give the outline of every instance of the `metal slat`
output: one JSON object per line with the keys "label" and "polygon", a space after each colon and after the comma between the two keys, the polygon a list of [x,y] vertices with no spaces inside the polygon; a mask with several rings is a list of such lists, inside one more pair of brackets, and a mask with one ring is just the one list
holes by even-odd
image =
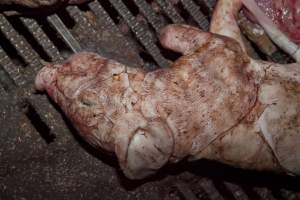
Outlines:
{"label": "metal slat", "polygon": [[12,63],[12,62],[5,52],[4,52],[2,48],[0,48],[0,63],[18,87],[19,86],[23,85],[26,82],[20,71],[21,71],[21,66],[18,66],[18,67]]}
{"label": "metal slat", "polygon": [[13,80],[6,71],[0,63],[0,84],[2,84],[3,88],[7,90],[8,91],[14,90],[16,86]]}
{"label": "metal slat", "polygon": [[49,22],[62,37],[63,39],[71,50],[75,53],[80,52],[82,48],[81,47],[77,40],[75,39],[68,29],[61,20],[55,13],[54,15],[48,16],[47,19]]}
{"label": "metal slat", "polygon": [[241,187],[235,184],[227,182],[224,182],[225,187],[232,193],[236,200],[249,200],[249,198],[246,194]]}
{"label": "metal slat", "polygon": [[121,0],[110,0],[111,3],[124,19],[138,39],[156,62],[162,67],[166,67],[171,63],[161,55],[160,51],[156,45],[155,44],[155,40],[149,30],[148,30],[137,21],[133,15],[129,12],[127,8]]}
{"label": "metal slat", "polygon": [[209,22],[207,18],[200,10],[199,6],[195,4],[192,0],[181,0],[182,3],[184,7],[190,14],[196,22],[200,27],[202,29],[206,31],[208,30],[209,26]]}
{"label": "metal slat", "polygon": [[[113,21],[109,16],[107,12],[101,7],[98,1],[94,1],[88,4],[88,5],[90,9],[96,17],[98,19],[96,20],[97,24],[98,31],[102,32],[102,33],[106,31],[110,33],[110,38],[121,47],[117,50],[121,51],[121,53],[122,57],[118,56],[119,59],[125,63],[129,64],[133,66],[141,66],[143,65],[143,61],[139,55],[137,49],[132,42],[132,41],[128,40],[120,31],[119,29]],[[125,58],[122,60],[123,56]],[[126,62],[128,59],[128,63]],[[125,59],[126,56],[126,61]]]}
{"label": "metal slat", "polygon": [[176,10],[172,5],[169,0],[157,0],[157,2],[163,10],[166,15],[167,13],[167,16],[171,19],[173,23],[183,23],[185,22],[183,18],[180,16]]}
{"label": "metal slat", "polygon": [[261,199],[275,200],[277,199],[273,196],[271,191],[266,188],[259,188],[256,187],[252,189],[257,193],[260,198],[261,196]]}
{"label": "metal slat", "polygon": [[69,6],[68,5],[67,10],[71,17],[75,20],[76,24],[77,24],[76,29],[73,30],[73,34],[78,37],[77,38],[82,45],[82,48],[89,51],[95,51],[105,57],[109,56],[110,55],[109,51],[110,47],[102,44],[106,42],[105,41],[101,41],[101,37],[99,33],[95,30],[94,26],[90,23],[86,16],[79,10],[77,6]]}
{"label": "metal slat", "polygon": [[2,85],[0,83],[0,98],[6,97],[8,94],[7,93],[4,89]]}
{"label": "metal slat", "polygon": [[89,51],[96,51],[102,55],[105,56],[108,54],[107,50],[108,48],[104,46],[101,45],[99,35],[93,26],[78,8],[77,6],[69,6],[68,5],[67,10],[70,15],[75,21],[77,25],[76,30],[74,28],[73,33],[76,37],[77,36],[78,41],[82,44],[82,48]]}
{"label": "metal slat", "polygon": [[53,61],[62,60],[62,58],[58,50],[52,42],[44,32],[36,21],[32,19],[22,17],[20,18],[23,24],[27,27],[30,32],[38,42],[41,45],[48,55],[52,60]]}
{"label": "metal slat", "polygon": [[213,182],[212,181],[212,180],[205,178],[203,178],[199,180],[198,184],[200,184],[202,189],[207,193],[210,199],[213,200],[224,200],[223,196],[222,196],[216,188]]}
{"label": "metal slat", "polygon": [[36,128],[35,128],[33,124],[30,120],[26,115],[24,112],[23,114],[18,117],[21,119],[19,119],[21,123],[19,124],[20,128],[19,127],[20,132],[27,133],[29,132],[31,135],[35,135],[32,137],[38,138],[36,139],[40,139],[39,133],[38,132]]}
{"label": "metal slat", "polygon": [[88,4],[89,7],[93,12],[96,16],[97,17],[97,21],[101,23],[100,24],[105,26],[105,28],[110,28],[114,31],[120,32],[119,31],[117,27],[107,13],[100,5],[98,1],[94,1]]}
{"label": "metal slat", "polygon": [[134,0],[134,1],[140,10],[146,18],[150,23],[157,33],[159,33],[162,28],[166,25],[159,17],[154,11],[150,5],[144,0]]}
{"label": "metal slat", "polygon": [[297,192],[288,190],[286,189],[280,189],[280,191],[279,191],[281,196],[285,199],[290,200],[299,200],[300,198],[300,191]]}
{"label": "metal slat", "polygon": [[68,6],[66,9],[80,27],[81,25],[85,32],[81,33],[84,35],[87,35],[84,33],[89,33],[91,35],[97,35],[97,33],[96,31],[83,14],[78,8],[77,6]]}
{"label": "metal slat", "polygon": [[184,199],[189,200],[198,200],[198,198],[196,196],[189,187],[186,183],[182,182],[179,182],[175,184],[177,188],[181,194],[184,198]]}
{"label": "metal slat", "polygon": [[210,12],[212,12],[214,7],[216,4],[216,0],[197,0],[197,2],[202,3],[204,3],[207,8],[209,8]]}
{"label": "metal slat", "polygon": [[57,111],[50,103],[46,96],[45,95],[43,96],[38,96],[40,97],[35,96],[31,96],[27,99],[31,106],[32,105],[33,106],[36,112],[44,123],[50,128],[51,132],[57,132],[61,129],[61,125],[66,123],[62,120],[62,118],[61,116]]}
{"label": "metal slat", "polygon": [[[87,191],[95,189],[95,200],[99,196],[108,195],[112,188],[116,189],[116,193],[123,193],[118,198],[126,197],[131,198],[142,198],[145,196],[151,199],[158,199],[161,187],[165,187],[169,183],[175,183],[178,192],[186,199],[226,199],[222,195],[222,190],[218,190],[213,181],[214,177],[206,178],[202,178],[201,175],[193,174],[182,182],[178,180],[178,176],[167,175],[161,179],[142,187],[138,187],[134,193],[130,192],[121,187],[115,172],[112,168],[107,165],[102,166],[102,162],[91,162],[86,173],[86,166],[93,158],[84,161],[82,155],[89,156],[84,149],[83,153],[69,154],[81,148],[72,149],[69,145],[61,145],[69,141],[66,137],[71,137],[71,134],[61,134],[57,140],[47,148],[48,153],[39,154],[37,150],[39,148],[35,142],[35,139],[40,139],[38,135],[32,137],[37,130],[28,116],[23,115],[17,108],[17,101],[26,99],[33,108],[35,112],[53,133],[59,134],[63,130],[68,130],[61,115],[49,102],[46,95],[33,95],[33,84],[25,84],[26,75],[23,71],[30,72],[30,68],[24,68],[15,65],[4,51],[0,47],[0,63],[3,67],[4,71],[11,77],[16,84],[23,86],[11,92],[7,92],[0,83],[0,98],[1,102],[0,109],[0,130],[12,129],[6,134],[10,136],[6,138],[4,144],[7,143],[7,139],[11,138],[16,141],[21,140],[28,140],[28,146],[18,146],[20,151],[13,151],[11,155],[20,157],[28,155],[28,161],[38,167],[34,170],[26,172],[26,168],[30,169],[23,160],[19,159],[12,160],[16,163],[11,162],[14,168],[6,167],[6,164],[0,167],[0,179],[4,181],[4,186],[8,188],[14,188],[6,192],[10,194],[21,193],[31,199],[30,189],[26,188],[26,184],[31,185],[38,191],[36,196],[40,197],[50,192],[56,197],[55,191],[67,198],[70,194],[83,195],[83,198],[91,198],[93,197],[84,195]],[[133,51],[130,46],[132,41],[128,41],[122,36],[117,27],[99,3],[100,0],[91,2],[88,5],[97,18],[96,23],[103,27],[95,30],[86,19],[85,12],[81,12],[77,7],[68,9],[77,23],[75,29],[80,26],[77,32],[86,28],[85,32],[90,32],[93,37],[86,39],[91,43],[98,39],[98,35],[102,33],[106,29],[114,33],[110,38],[116,38],[115,42],[121,46],[123,52],[123,44],[127,47],[129,51]],[[20,19],[39,43],[40,43],[46,52],[53,59],[60,57],[59,52],[36,22],[33,19],[21,18]],[[158,49],[149,52],[155,60],[160,54],[159,49],[155,46],[156,38],[151,35],[148,28],[137,22],[133,15],[131,19],[124,18],[138,38],[148,51],[153,47]],[[56,14],[47,18],[48,20],[61,36],[70,48],[75,52],[79,52],[85,44],[80,40],[77,41],[70,31]],[[13,44],[25,61],[34,66],[38,65],[29,59],[33,55],[27,54],[25,55],[18,51],[27,51],[22,42],[26,42],[26,38],[21,39],[23,35],[10,37],[7,34],[14,35],[7,27],[2,28],[7,22],[0,19],[0,27],[8,32],[5,35]],[[184,23],[184,21],[172,5],[169,0],[156,0],[162,9],[174,23]],[[224,182],[224,185],[235,199],[242,200],[252,198],[251,193],[243,194],[247,189],[242,189],[236,184]],[[272,190],[265,188],[256,188],[257,198],[253,199],[268,199],[272,200],[281,199]],[[87,184],[84,188],[79,185],[75,185],[76,193],[72,184],[82,180],[92,183],[101,179],[104,180],[101,184],[106,187],[102,192]],[[69,172],[73,165],[72,160],[77,160],[84,164],[77,176],[70,176]],[[288,191],[280,189],[280,193],[283,199],[299,199],[299,192],[292,191]],[[40,180],[39,173],[43,174],[43,169],[47,172],[46,177],[49,184],[35,184]],[[155,25],[157,32],[159,29],[160,25],[155,24],[155,19],[146,18],[154,28]],[[49,153],[57,155],[61,152],[65,152],[69,155],[63,158],[61,153],[56,161]],[[196,187],[204,194],[203,198],[195,195],[196,190],[192,187]],[[99,174],[99,170],[105,172],[96,180],[90,178]],[[58,182],[47,178],[48,174],[52,174],[55,179],[60,178]],[[143,6],[144,1],[134,0],[136,4]],[[31,152],[27,151],[27,147],[33,146],[35,150]],[[29,51],[34,51],[29,43],[24,45],[29,48]],[[12,186],[20,184],[18,187],[5,186],[9,181]],[[19,176],[22,169],[27,176]],[[102,45],[111,43],[111,40],[107,40],[106,43],[101,43]],[[203,2],[216,2],[212,0],[203,0]],[[57,190],[57,187],[46,187],[56,185],[62,190]],[[77,144],[75,141],[71,140],[69,144]],[[60,183],[65,183],[66,187],[61,187]],[[39,55],[37,54],[35,59],[39,61]],[[124,57],[128,57],[127,52],[124,52]],[[64,165],[65,162],[70,162],[70,165]],[[199,12],[198,7],[195,6],[196,12]],[[93,175],[93,165],[96,169]],[[21,165],[16,162],[22,160]],[[12,118],[17,118],[12,123]],[[80,37],[86,37],[83,33]],[[6,179],[5,176],[10,177],[14,177]],[[123,13],[123,17],[128,15]],[[158,51],[158,56],[154,53]],[[13,134],[21,132],[23,134]],[[82,170],[84,175],[80,175]],[[144,14],[147,16],[147,10]],[[114,57],[118,54],[112,54]],[[47,192],[42,190],[46,188]],[[121,1],[115,0],[116,3]],[[26,127],[21,125],[26,124]],[[4,166],[5,170],[1,169]],[[184,8],[189,11],[187,7]],[[139,7],[142,12],[144,11]],[[2,153],[8,153],[4,151]],[[73,187],[67,187],[69,185]]]}
{"label": "metal slat", "polygon": [[33,70],[36,71],[40,68],[40,59],[38,54],[34,51],[30,45],[23,36],[18,33],[8,21],[3,14],[0,14],[0,28],[3,33],[16,49],[21,57],[26,61],[26,63],[32,66]]}
{"label": "metal slat", "polygon": [[206,4],[204,5],[208,5],[206,6],[209,7],[212,11],[213,9],[214,8],[216,4],[216,0],[204,0],[202,1]]}

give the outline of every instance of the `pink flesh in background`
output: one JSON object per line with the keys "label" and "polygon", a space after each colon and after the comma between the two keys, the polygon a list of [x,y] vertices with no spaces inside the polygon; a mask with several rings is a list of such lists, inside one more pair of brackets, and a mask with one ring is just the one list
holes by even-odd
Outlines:
{"label": "pink flesh in background", "polygon": [[269,18],[275,23],[280,30],[288,35],[295,43],[300,44],[300,0],[255,0],[260,8],[264,11]]}

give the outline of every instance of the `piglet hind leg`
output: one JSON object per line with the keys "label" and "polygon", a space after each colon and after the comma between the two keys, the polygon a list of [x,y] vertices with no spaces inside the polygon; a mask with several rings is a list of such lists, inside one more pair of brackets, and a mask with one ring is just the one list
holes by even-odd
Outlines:
{"label": "piglet hind leg", "polygon": [[[237,23],[237,19],[236,18],[243,4],[249,1],[235,0],[219,0],[214,11],[210,27],[210,32],[218,34],[232,38],[239,42],[244,51],[245,50],[245,46],[243,41],[241,37],[241,32]],[[272,77],[276,79],[276,77],[280,77],[286,80],[293,80],[299,82],[299,73],[300,65],[299,63],[289,64],[281,64],[251,59],[251,63],[250,67],[252,71],[256,72],[257,78],[260,79],[264,76],[268,77]]]}
{"label": "piglet hind leg", "polygon": [[[235,147],[231,150],[236,150],[237,145],[244,143],[246,148],[249,144],[244,138],[250,135],[254,135],[258,133],[261,141],[267,148],[265,152],[271,152],[264,155],[269,155],[262,160],[268,161],[267,157],[272,158],[271,160],[276,160],[275,165],[270,163],[271,168],[280,168],[285,171],[294,174],[300,174],[300,150],[299,146],[300,138],[300,98],[299,94],[300,88],[300,67],[299,63],[288,64],[284,65],[249,58],[250,62],[248,69],[253,72],[254,77],[259,87],[258,94],[258,100],[255,108],[249,116],[255,116],[251,128],[244,129],[246,127],[243,121],[237,128],[232,130],[233,132],[242,128],[245,133],[239,141],[232,138],[238,138],[236,133],[232,136],[230,141],[236,141]],[[242,0],[219,0],[212,19],[210,31],[222,35],[233,38],[243,46],[243,43],[240,36],[241,34],[236,21],[236,17],[242,5]],[[238,164],[237,159],[233,159],[234,157],[234,151],[230,151],[227,158],[222,157],[226,153],[222,152],[217,154],[215,159],[222,161],[223,159],[228,161],[232,159],[232,162],[236,162],[236,165],[245,165],[250,159],[243,161]],[[218,140],[206,150],[210,151],[209,149],[215,150],[214,145],[226,146],[226,137],[231,138],[226,136],[222,139]],[[240,158],[241,150],[237,155],[235,158]],[[251,163],[248,167],[253,167],[255,163]],[[255,168],[263,167],[262,165]],[[240,143],[243,139],[244,141]]]}
{"label": "piglet hind leg", "polygon": [[241,0],[219,0],[215,8],[210,25],[210,32],[221,35],[229,37],[234,39],[240,43],[241,47],[245,50],[245,45],[242,39],[240,30],[239,28],[236,20],[238,13],[242,6],[242,4]]}

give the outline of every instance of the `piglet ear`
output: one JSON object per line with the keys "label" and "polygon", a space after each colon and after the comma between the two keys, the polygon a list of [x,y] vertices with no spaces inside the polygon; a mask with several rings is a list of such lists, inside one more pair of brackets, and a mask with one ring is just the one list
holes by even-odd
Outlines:
{"label": "piglet ear", "polygon": [[160,31],[160,42],[162,46],[166,48],[185,55],[193,52],[197,49],[201,47],[203,45],[209,42],[209,41],[212,36],[212,34],[207,32],[204,32],[201,30],[191,26],[178,24],[173,24],[165,27]]}
{"label": "piglet ear", "polygon": [[118,127],[114,127],[115,141],[115,152],[119,160],[119,162],[124,173],[128,178],[133,179],[141,179],[146,177],[154,173],[166,163],[169,159],[172,153],[173,145],[173,138],[171,132],[165,124],[159,121],[153,121],[147,122],[141,115],[137,113],[133,114],[129,113],[122,117],[121,123],[116,123]]}

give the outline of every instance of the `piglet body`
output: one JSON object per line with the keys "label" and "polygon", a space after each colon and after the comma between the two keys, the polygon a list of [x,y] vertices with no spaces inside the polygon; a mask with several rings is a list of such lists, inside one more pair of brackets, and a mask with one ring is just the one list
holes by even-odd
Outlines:
{"label": "piglet body", "polygon": [[[126,176],[135,179],[143,178],[152,174],[168,162],[176,162],[185,158],[193,160],[205,158],[219,161],[238,167],[260,170],[269,170],[296,174],[300,174],[300,72],[298,64],[280,65],[252,59],[244,52],[234,14],[241,5],[240,1],[220,1],[215,11],[211,28],[211,34],[187,25],[170,25],[161,30],[160,41],[164,47],[183,54],[171,67],[150,72],[127,66],[93,53],[77,53],[62,64],[44,66],[36,77],[36,89],[47,91],[49,95],[63,110],[86,141],[97,148],[115,153]],[[234,13],[226,18],[219,18],[223,12]],[[221,27],[228,27],[225,32]]]}

